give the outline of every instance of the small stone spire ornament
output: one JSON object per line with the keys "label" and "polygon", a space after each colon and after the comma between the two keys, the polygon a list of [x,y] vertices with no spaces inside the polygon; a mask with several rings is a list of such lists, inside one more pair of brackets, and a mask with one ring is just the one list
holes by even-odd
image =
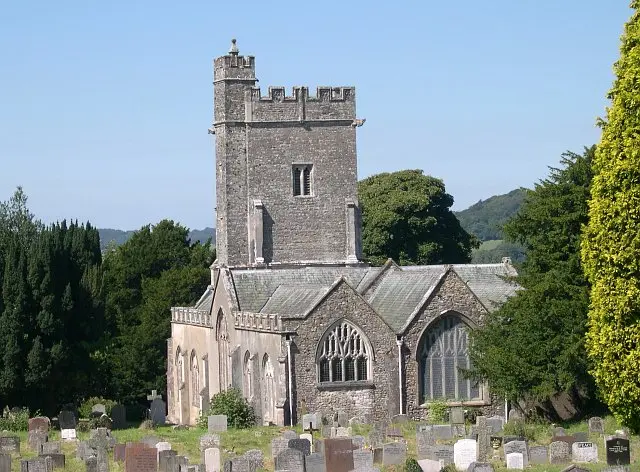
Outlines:
{"label": "small stone spire ornament", "polygon": [[236,44],[236,40],[235,38],[231,40],[231,47],[229,51],[229,54],[234,55],[238,55],[239,51]]}

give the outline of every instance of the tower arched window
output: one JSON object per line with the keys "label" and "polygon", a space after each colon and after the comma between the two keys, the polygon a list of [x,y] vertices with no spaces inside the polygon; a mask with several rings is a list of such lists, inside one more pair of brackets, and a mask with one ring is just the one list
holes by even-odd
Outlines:
{"label": "tower arched window", "polygon": [[320,341],[318,348],[317,361],[318,381],[322,383],[329,382],[363,381],[371,380],[371,348],[363,332],[347,320],[343,320],[328,329]]}
{"label": "tower arched window", "polygon": [[292,168],[292,173],[293,195],[296,196],[312,196],[312,164],[294,164]]}
{"label": "tower arched window", "polygon": [[422,403],[440,399],[464,401],[464,400],[482,400],[482,389],[476,381],[464,377],[460,369],[468,369],[472,366],[469,354],[469,328],[458,314],[448,314],[438,320],[424,332],[418,347],[418,361],[419,365],[420,399]]}

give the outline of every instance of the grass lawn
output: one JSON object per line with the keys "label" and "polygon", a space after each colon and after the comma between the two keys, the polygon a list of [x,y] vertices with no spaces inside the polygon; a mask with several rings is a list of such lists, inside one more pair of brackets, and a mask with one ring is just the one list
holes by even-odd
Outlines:
{"label": "grass lawn", "polygon": [[[189,457],[191,463],[200,463],[199,437],[205,433],[203,429],[194,428],[187,430],[174,430],[170,427],[162,427],[152,430],[143,430],[135,428],[113,431],[112,435],[121,443],[140,440],[146,436],[155,436],[172,444],[172,448],[180,454]],[[228,457],[234,453],[241,454],[251,449],[261,449],[265,456],[265,471],[274,471],[274,466],[270,448],[271,440],[280,435],[284,428],[276,427],[257,427],[246,430],[230,430],[221,434],[221,438],[223,457]],[[63,445],[63,451],[66,455],[66,471],[75,472],[85,472],[84,463],[75,457],[76,443],[66,441]],[[530,444],[548,445],[551,438],[551,427],[546,425],[529,425],[529,431],[535,438]],[[606,468],[606,460],[603,435],[591,435],[590,440],[597,444],[600,460],[599,464],[583,464],[582,467],[595,472]],[[409,422],[400,426],[408,443],[409,457],[416,457],[415,423]],[[640,436],[631,436],[631,446],[632,471],[640,471]],[[35,456],[27,445],[27,432],[18,433],[21,439],[22,459]],[[587,423],[582,422],[559,425],[566,428],[568,434],[580,431],[588,431]],[[560,472],[566,465],[559,466],[543,465],[527,468],[533,472]],[[620,428],[612,417],[605,417],[605,430],[608,435]],[[354,427],[354,434],[362,434],[365,438],[370,428],[366,425]],[[12,471],[20,472],[20,457],[14,456],[12,463]],[[123,464],[111,463],[110,470],[114,472],[124,472]],[[380,468],[384,472],[402,472],[403,466]],[[503,464],[497,462],[493,465],[497,471],[507,471]],[[50,432],[50,440],[59,440],[59,431]],[[78,433],[79,440],[88,439],[89,433]],[[451,444],[456,441],[447,441]],[[302,432],[298,427],[297,432]]]}

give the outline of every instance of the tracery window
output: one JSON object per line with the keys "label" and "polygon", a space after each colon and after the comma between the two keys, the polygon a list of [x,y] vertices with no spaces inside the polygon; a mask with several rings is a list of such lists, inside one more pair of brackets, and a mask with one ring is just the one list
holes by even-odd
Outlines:
{"label": "tracery window", "polygon": [[295,164],[292,169],[293,196],[308,196],[312,195],[312,164]]}
{"label": "tracery window", "polygon": [[464,377],[460,369],[467,369],[471,367],[471,361],[469,355],[469,328],[458,315],[449,314],[436,321],[423,335],[418,350],[418,355],[420,379],[420,398],[422,403],[437,399],[456,400],[482,400],[482,390],[477,382]]}
{"label": "tracery window", "polygon": [[349,322],[344,320],[329,329],[320,341],[317,360],[319,382],[365,381],[371,379],[370,364],[371,358],[370,349],[363,333],[355,326]]}
{"label": "tracery window", "polygon": [[195,351],[192,351],[191,360],[191,373],[192,401],[192,405],[198,407],[200,406],[200,382],[198,360]]}

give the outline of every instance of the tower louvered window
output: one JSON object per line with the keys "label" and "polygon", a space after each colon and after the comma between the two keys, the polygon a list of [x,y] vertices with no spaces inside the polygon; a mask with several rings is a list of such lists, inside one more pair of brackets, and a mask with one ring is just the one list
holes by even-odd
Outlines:
{"label": "tower louvered window", "polygon": [[371,379],[370,364],[371,357],[367,341],[362,332],[355,326],[347,321],[342,321],[331,328],[327,331],[320,342],[317,361],[319,382],[367,381]]}
{"label": "tower louvered window", "polygon": [[300,164],[298,165],[294,165],[292,169],[292,176],[293,196],[312,196],[312,183],[313,179],[312,172],[312,164]]}

